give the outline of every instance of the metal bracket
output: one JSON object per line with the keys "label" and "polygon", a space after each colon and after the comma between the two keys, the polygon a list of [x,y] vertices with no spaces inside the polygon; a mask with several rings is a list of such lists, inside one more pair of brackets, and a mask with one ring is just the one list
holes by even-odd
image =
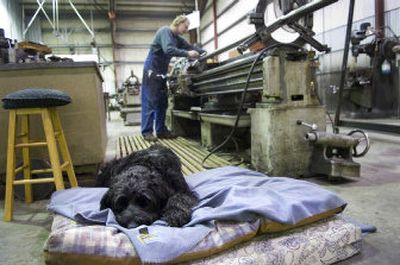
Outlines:
{"label": "metal bracket", "polygon": [[331,49],[328,46],[321,43],[314,38],[313,37],[315,34],[315,32],[303,26],[296,22],[292,22],[294,23],[289,23],[288,26],[293,29],[300,34],[300,38],[301,38],[306,42],[308,43],[316,49],[321,52],[323,51],[326,52],[330,52]]}

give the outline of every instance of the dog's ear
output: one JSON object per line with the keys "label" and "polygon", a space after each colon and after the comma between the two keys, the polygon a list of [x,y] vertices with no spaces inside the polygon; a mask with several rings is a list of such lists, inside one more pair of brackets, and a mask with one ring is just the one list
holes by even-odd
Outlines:
{"label": "dog's ear", "polygon": [[111,179],[114,174],[114,169],[118,167],[119,161],[116,159],[114,159],[110,161],[102,164],[99,168],[96,177],[96,187],[109,187],[111,183]]}
{"label": "dog's ear", "polygon": [[109,189],[103,196],[100,202],[100,210],[106,209],[107,208],[111,208],[112,203],[111,198],[111,193]]}

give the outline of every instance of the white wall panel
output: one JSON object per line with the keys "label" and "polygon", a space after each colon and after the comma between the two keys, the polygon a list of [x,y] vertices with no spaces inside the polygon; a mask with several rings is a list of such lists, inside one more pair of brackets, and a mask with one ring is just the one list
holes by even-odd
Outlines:
{"label": "white wall panel", "polygon": [[150,44],[154,37],[155,33],[156,32],[148,32],[142,33],[144,32],[132,33],[129,32],[125,33],[116,33],[116,42],[123,44]]}
{"label": "white wall panel", "polygon": [[[218,41],[219,48],[223,47],[232,43],[255,31],[254,26],[247,23],[247,18],[230,28],[232,24],[240,18],[247,14],[256,7],[258,0],[239,1],[228,9],[226,9],[234,0],[218,0],[216,4],[217,14],[221,16],[217,19]],[[202,15],[201,22],[201,39],[203,44],[214,37],[214,27],[213,23],[209,23],[213,21],[213,8],[211,7]],[[210,52],[214,50],[214,40],[209,43],[206,43],[204,47],[206,50]],[[207,5],[212,5],[212,0],[208,0]],[[226,57],[226,54],[222,54],[219,59]],[[220,15],[222,11],[226,11],[221,15]]]}
{"label": "white wall panel", "polygon": [[[340,0],[333,4],[315,12],[314,15],[314,26],[313,30],[317,33],[330,30],[344,25],[347,23],[348,10],[349,4],[349,0]],[[374,16],[374,0],[364,0],[360,1],[355,1],[355,4],[353,21],[357,21],[369,17]]]}
{"label": "white wall panel", "polygon": [[128,61],[144,61],[146,56],[147,56],[148,50],[148,48],[144,49],[138,49],[134,48],[136,49],[119,49],[118,51],[118,55],[120,59],[124,59],[123,58]]}
{"label": "white wall panel", "polygon": [[[340,1],[315,13],[314,29],[317,33],[317,39],[331,47],[333,53],[320,55],[320,58],[323,62],[320,69],[321,72],[328,72],[335,71],[340,68],[344,46],[349,0],[340,0]],[[373,27],[375,26],[374,1],[372,0],[364,0],[362,1],[356,1],[354,17],[354,21],[352,26],[352,30],[357,30],[362,23],[369,22]],[[400,34],[400,1],[389,1],[385,1],[385,25],[390,27],[397,35]],[[363,66],[369,66],[369,61],[368,57],[364,55],[360,55],[358,59],[358,65]],[[386,31],[387,36],[392,36],[392,33],[387,30]],[[363,42],[368,42],[372,39],[367,39]],[[351,52],[349,56],[351,58]]]}
{"label": "white wall panel", "polygon": [[[148,53],[149,47],[157,30],[163,26],[170,25],[173,19],[151,19],[135,18],[133,15],[131,19],[125,17],[122,19],[117,19],[117,28],[130,29],[152,29],[155,31],[149,32],[117,32],[115,41],[120,44],[128,45],[141,44],[145,44],[149,46],[145,48],[124,48],[122,47],[116,50],[116,56],[115,60],[121,63],[116,64],[117,74],[117,78],[118,88],[123,83],[130,74],[131,70],[133,70],[134,74],[138,76],[140,80],[142,79],[144,62]],[[129,63],[134,62],[136,63]]]}
{"label": "white wall panel", "polygon": [[127,18],[117,20],[117,27],[126,28],[158,28],[165,25],[169,25],[173,21],[168,19],[159,20],[157,19],[152,20],[148,19],[144,19],[140,20],[136,19],[136,21],[133,15],[131,19],[125,19]]}
{"label": "white wall panel", "polygon": [[386,11],[392,10],[398,8],[400,8],[400,1],[396,0],[384,0],[385,10]]}

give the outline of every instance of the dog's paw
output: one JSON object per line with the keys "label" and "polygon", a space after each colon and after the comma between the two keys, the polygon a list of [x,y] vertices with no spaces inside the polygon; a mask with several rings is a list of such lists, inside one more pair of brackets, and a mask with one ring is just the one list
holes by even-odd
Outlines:
{"label": "dog's paw", "polygon": [[175,209],[164,213],[164,215],[162,218],[163,220],[167,222],[169,226],[174,227],[181,227],[187,223],[190,222],[191,218],[191,210],[188,211],[187,209],[185,210]]}
{"label": "dog's paw", "polygon": [[171,226],[176,227],[180,227],[184,225],[189,222],[190,222],[192,214],[192,207],[197,203],[197,199],[191,194],[178,193],[170,197],[163,211],[162,220],[164,220]]}

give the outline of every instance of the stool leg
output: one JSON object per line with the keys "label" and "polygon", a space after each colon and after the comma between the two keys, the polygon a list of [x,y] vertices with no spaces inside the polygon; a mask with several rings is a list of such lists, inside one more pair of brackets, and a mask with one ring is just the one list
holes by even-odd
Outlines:
{"label": "stool leg", "polygon": [[47,109],[43,109],[42,113],[42,117],[44,128],[45,135],[48,146],[49,156],[56,188],[56,190],[63,190],[64,186],[62,173],[58,152],[53,125],[51,120],[50,111]]}
{"label": "stool leg", "polygon": [[[23,168],[24,179],[31,179],[31,173],[30,156],[29,147],[23,147],[22,150],[23,162],[24,170]],[[22,115],[21,124],[21,137],[22,143],[29,143],[29,115]],[[25,202],[30,204],[33,200],[32,195],[32,185],[30,184],[25,184]]]}
{"label": "stool leg", "polygon": [[50,111],[52,118],[53,123],[55,130],[59,132],[59,136],[58,138],[60,149],[61,154],[64,161],[64,162],[68,162],[66,169],[69,181],[71,187],[76,187],[79,185],[78,184],[74,170],[72,160],[69,151],[68,147],[62,127],[59,115],[56,109],[55,109],[50,110]]}
{"label": "stool leg", "polygon": [[10,110],[9,115],[8,141],[7,152],[6,178],[6,191],[5,198],[4,217],[4,221],[11,221],[13,217],[13,202],[14,204],[13,184],[15,177],[15,156],[16,122],[16,110]]}

